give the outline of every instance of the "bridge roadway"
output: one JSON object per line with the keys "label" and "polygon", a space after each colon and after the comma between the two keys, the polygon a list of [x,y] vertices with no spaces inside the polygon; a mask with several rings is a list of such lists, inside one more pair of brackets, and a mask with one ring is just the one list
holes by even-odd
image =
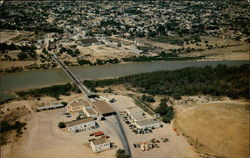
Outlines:
{"label": "bridge roadway", "polygon": [[54,53],[52,56],[52,57],[56,62],[63,70],[71,79],[79,89],[80,89],[82,93],[88,97],[89,95],[93,95],[96,93],[91,92],[76,76],[60,61]]}
{"label": "bridge roadway", "polygon": [[[56,62],[63,70],[71,79],[72,80],[73,80],[75,84],[81,91],[85,96],[86,97],[86,101],[90,103],[91,106],[92,104],[93,103],[89,101],[88,96],[91,95],[95,95],[95,93],[91,92],[83,83],[79,81],[72,72],[59,60],[55,54],[52,54],[52,57]],[[116,131],[119,136],[124,148],[126,153],[128,154],[129,158],[132,158],[132,156],[130,148],[128,141],[128,140],[125,133],[122,125],[118,116],[116,114],[115,116],[115,120],[111,121],[113,123],[111,124],[116,124],[119,130]]]}

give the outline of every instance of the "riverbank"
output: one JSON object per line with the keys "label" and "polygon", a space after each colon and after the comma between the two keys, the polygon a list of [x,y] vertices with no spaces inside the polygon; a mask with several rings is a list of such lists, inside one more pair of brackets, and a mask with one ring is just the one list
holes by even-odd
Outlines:
{"label": "riverbank", "polygon": [[[70,68],[73,73],[82,80],[89,80],[105,78],[111,78],[124,76],[136,74],[156,71],[167,70],[175,70],[184,68],[189,67],[195,67],[214,66],[220,64],[224,64],[228,66],[236,66],[250,63],[244,59],[243,61],[237,60],[235,61],[198,61],[194,62],[190,61],[167,62],[161,61],[147,62],[139,63],[117,64],[96,66],[92,66],[70,67]],[[14,73],[0,74],[0,93],[10,93],[19,90],[31,89],[35,88],[39,88],[51,85],[63,84],[71,81],[65,73],[61,69],[56,68],[48,70],[35,70],[31,71]]]}

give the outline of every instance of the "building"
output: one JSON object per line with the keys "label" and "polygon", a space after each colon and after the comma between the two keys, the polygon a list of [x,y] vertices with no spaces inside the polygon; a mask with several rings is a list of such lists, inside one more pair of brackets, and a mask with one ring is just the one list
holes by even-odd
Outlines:
{"label": "building", "polygon": [[143,120],[137,121],[135,123],[136,127],[140,129],[151,128],[159,128],[161,124],[159,120],[153,119],[147,119]]}
{"label": "building", "polygon": [[85,100],[81,99],[80,100],[76,100],[70,103],[66,106],[66,111],[69,113],[71,113],[84,112],[84,108],[87,107],[91,107],[90,103]]}
{"label": "building", "polygon": [[130,107],[124,110],[130,115],[134,115],[132,116],[139,115],[143,115],[144,113],[142,109],[137,106],[132,106],[134,107]]}
{"label": "building", "polygon": [[48,49],[49,50],[57,49],[56,48],[56,42],[49,42]]}
{"label": "building", "polygon": [[49,104],[45,104],[42,106],[37,107],[36,110],[39,111],[45,110],[56,109],[65,107],[66,106],[60,103],[51,103]]}
{"label": "building", "polygon": [[86,38],[88,39],[83,39],[79,40],[79,42],[77,43],[81,44],[81,45],[86,47],[87,46],[98,45],[101,43],[95,38]]}
{"label": "building", "polygon": [[93,118],[89,117],[88,118],[77,120],[75,120],[68,122],[65,123],[68,130],[69,131],[75,132],[78,131],[86,130],[92,127],[95,127],[96,125],[96,123]]}
{"label": "building", "polygon": [[83,99],[79,99],[81,100],[76,100],[70,103],[66,106],[66,110],[68,114],[69,113],[73,114],[79,112],[84,112],[87,116],[88,117],[96,118],[100,118],[112,115],[117,113],[104,101],[98,101],[100,100],[93,102],[87,101]]}
{"label": "building", "polygon": [[100,139],[95,139],[90,141],[90,145],[91,149],[95,152],[100,152],[107,149],[110,149],[111,145],[111,144],[108,140],[107,138],[98,138]]}
{"label": "building", "polygon": [[130,107],[126,109],[125,110],[130,118],[131,118],[131,120],[135,122],[136,121],[142,120],[146,118],[145,114],[143,110],[137,106],[132,106],[134,107]]}
{"label": "building", "polygon": [[115,115],[116,113],[108,104],[108,103],[102,100],[98,100],[98,101],[93,102],[93,109],[100,115],[104,117],[112,115]]}
{"label": "building", "polygon": [[83,108],[85,115],[86,113],[87,117],[97,118],[98,117],[98,113],[94,110],[92,106],[87,106],[89,107],[84,107],[84,110]]}
{"label": "building", "polygon": [[160,127],[161,123],[160,121],[151,117],[146,115],[142,109],[137,106],[132,107],[128,108],[125,110],[130,118],[133,122],[137,128],[141,129],[150,128],[156,128]]}

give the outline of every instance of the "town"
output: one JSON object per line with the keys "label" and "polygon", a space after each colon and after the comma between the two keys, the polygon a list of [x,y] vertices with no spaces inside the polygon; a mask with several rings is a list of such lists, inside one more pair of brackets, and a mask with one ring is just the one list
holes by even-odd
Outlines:
{"label": "town", "polygon": [[239,3],[232,1],[219,2],[211,1],[194,1],[176,2],[172,1],[152,2],[140,2],[132,1],[127,2],[113,1],[109,2],[96,2],[62,3],[46,2],[6,3],[2,6],[1,13],[1,63],[0,68],[1,72],[16,72],[37,69],[46,69],[58,66],[51,58],[46,49],[49,44],[51,48],[56,48],[57,55],[69,66],[114,64],[128,62],[133,62],[159,60],[169,61],[188,60],[223,60],[244,59],[248,57],[248,46],[247,48],[249,13],[246,7],[248,4],[244,0]]}

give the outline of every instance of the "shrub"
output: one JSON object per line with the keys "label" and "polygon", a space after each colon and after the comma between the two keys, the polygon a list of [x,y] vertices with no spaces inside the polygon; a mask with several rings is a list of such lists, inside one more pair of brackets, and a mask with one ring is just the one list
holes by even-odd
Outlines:
{"label": "shrub", "polygon": [[64,122],[59,122],[58,125],[59,128],[65,128],[66,126]]}
{"label": "shrub", "polygon": [[130,157],[126,154],[124,149],[118,149],[116,153],[116,158],[128,158]]}
{"label": "shrub", "polygon": [[155,102],[155,101],[154,97],[145,95],[142,95],[141,99],[144,101],[151,102]]}

